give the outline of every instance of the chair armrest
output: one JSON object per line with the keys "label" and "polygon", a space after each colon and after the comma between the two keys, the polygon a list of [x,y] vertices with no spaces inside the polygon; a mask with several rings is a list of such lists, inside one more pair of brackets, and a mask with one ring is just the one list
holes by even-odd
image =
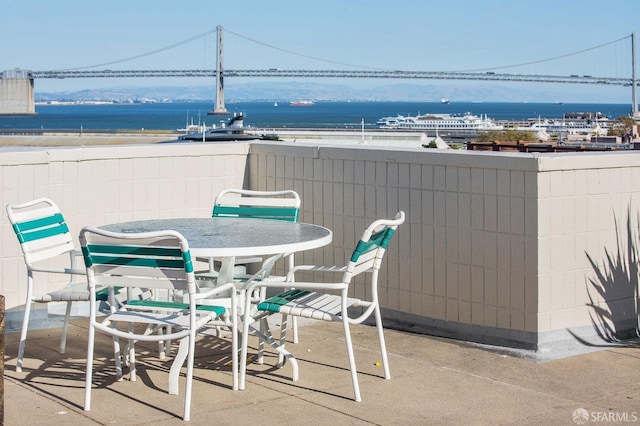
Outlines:
{"label": "chair armrest", "polygon": [[337,272],[344,273],[346,270],[346,266],[336,266],[314,265],[297,265],[288,272],[287,277],[287,281],[293,281],[293,278],[296,272],[304,271],[321,272],[334,272],[339,273]]}
{"label": "chair armrest", "polygon": [[[273,266],[273,264],[266,266],[244,282],[241,288],[249,293],[258,287],[281,288],[288,288],[293,287],[300,288],[298,284],[303,284],[307,286],[316,285],[312,288],[324,289],[343,288],[344,282],[336,283],[337,287],[331,285],[326,283],[298,283],[293,279],[296,272],[304,271],[344,273],[346,270],[346,266],[332,266],[310,265],[298,265],[290,270],[284,280],[263,280],[264,276],[264,270],[269,271]],[[278,259],[269,258],[274,261]],[[279,258],[283,255],[279,255]]]}
{"label": "chair armrest", "polygon": [[62,268],[57,268],[42,266],[33,266],[29,269],[34,272],[57,273],[61,274],[84,275],[86,275],[86,269]]}
{"label": "chair armrest", "polygon": [[[332,290],[345,288],[348,285],[343,282],[330,283],[320,282],[299,282],[294,280],[295,273],[303,271],[344,273],[346,270],[346,266],[299,265],[298,265],[288,272],[287,276],[282,279],[269,280],[263,279],[265,274],[258,272],[244,282],[241,289],[249,294],[257,288],[292,288],[290,287],[300,288],[322,290]],[[273,265],[263,268],[270,270]]]}
{"label": "chair armrest", "polygon": [[69,267],[53,267],[45,266],[44,264],[40,265],[34,265],[28,266],[28,269],[33,272],[55,273],[59,274],[76,275],[82,275],[86,276],[86,269],[83,264],[80,268],[76,268],[76,260],[75,258],[79,256],[82,257],[82,252],[78,250],[73,250],[68,252],[70,257]]}
{"label": "chair armrest", "polygon": [[201,293],[197,293],[192,295],[194,302],[198,305],[205,305],[209,304],[205,300],[217,306],[225,306],[224,304],[216,303],[216,298],[212,296],[219,295],[217,294],[228,292],[231,306],[227,311],[223,316],[227,319],[231,318],[231,321],[235,321],[238,315],[238,300],[237,289],[234,283],[229,283],[211,289]]}
{"label": "chair armrest", "polygon": [[339,290],[347,287],[348,285],[342,282],[300,282],[278,281],[264,281],[262,282],[254,282],[246,287],[248,292],[250,288],[252,289],[257,287],[274,288],[281,288],[288,289],[292,287],[297,289],[320,290]]}
{"label": "chair armrest", "polygon": [[76,258],[78,258],[78,257],[82,259],[82,265],[84,265],[84,260],[83,253],[79,250],[74,250],[69,252],[70,258],[70,263],[71,269],[76,269],[77,262]]}

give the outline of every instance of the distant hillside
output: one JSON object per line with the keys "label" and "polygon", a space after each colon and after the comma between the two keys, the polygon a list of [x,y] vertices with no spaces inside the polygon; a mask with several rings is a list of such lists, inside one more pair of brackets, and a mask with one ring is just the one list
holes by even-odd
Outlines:
{"label": "distant hillside", "polygon": [[[585,102],[614,103],[627,102],[627,95],[618,88],[605,90],[600,87],[578,88],[569,85],[537,84],[520,84],[500,83],[488,84],[484,82],[450,82],[437,84],[405,82],[375,85],[365,88],[341,84],[292,81],[278,81],[280,82],[227,83],[225,87],[225,99],[231,101],[288,101],[294,99],[350,101],[423,101],[432,102],[447,98],[453,101],[480,102]],[[155,101],[209,101],[215,99],[215,87],[211,85],[197,85],[182,87],[135,87],[101,88],[64,92],[35,92],[36,102],[57,101],[110,101],[125,102],[150,100]]]}

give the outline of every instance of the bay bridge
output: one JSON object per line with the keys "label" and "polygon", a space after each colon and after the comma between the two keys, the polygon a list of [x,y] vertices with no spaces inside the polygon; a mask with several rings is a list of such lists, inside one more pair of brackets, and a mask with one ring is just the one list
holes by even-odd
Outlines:
{"label": "bay bridge", "polygon": [[[468,72],[416,71],[377,71],[319,70],[291,70],[269,69],[267,70],[224,70],[223,77],[298,77],[307,78],[311,77],[328,78],[377,78],[420,79],[503,81],[524,82],[535,82],[585,84],[631,86],[631,80],[627,78],[595,77],[587,75],[556,76],[552,75],[499,74],[491,72]],[[100,71],[33,71],[29,74],[31,78],[47,78],[58,79],[71,78],[166,77],[217,77],[217,70],[124,70],[120,71],[108,70]]]}
{"label": "bay bridge", "polygon": [[502,73],[491,71],[459,72],[455,71],[364,70],[329,70],[283,69],[276,68],[247,70],[224,69],[223,32],[222,26],[217,26],[216,69],[156,70],[88,70],[84,69],[49,71],[37,71],[17,69],[3,71],[0,75],[1,80],[0,93],[0,114],[35,114],[34,79],[107,78],[199,77],[216,78],[215,105],[212,114],[226,114],[223,79],[236,77],[313,78],[397,79],[463,80],[575,84],[620,86],[631,87],[632,117],[640,119],[636,92],[638,84],[636,71],[635,32],[627,37],[631,39],[631,77],[608,77],[572,74],[567,76],[561,75]]}

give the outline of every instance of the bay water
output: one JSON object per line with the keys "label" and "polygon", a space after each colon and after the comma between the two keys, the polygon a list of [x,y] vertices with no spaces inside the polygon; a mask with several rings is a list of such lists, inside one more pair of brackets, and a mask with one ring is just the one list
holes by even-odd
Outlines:
{"label": "bay water", "polygon": [[631,113],[631,104],[518,103],[472,102],[452,102],[447,104],[438,102],[341,102],[319,101],[310,106],[290,106],[288,102],[232,102],[226,101],[226,107],[230,115],[209,115],[214,106],[212,102],[123,103],[105,104],[54,104],[36,105],[36,115],[0,116],[0,131],[14,129],[45,130],[98,130],[102,131],[125,130],[176,130],[190,124],[218,125],[222,122],[226,122],[233,113],[243,113],[245,126],[263,128],[329,128],[360,129],[363,122],[366,129],[377,128],[376,120],[388,116],[439,113],[485,115],[496,120],[509,120],[516,121],[541,118],[562,118],[564,114],[580,112],[600,112],[612,119]]}

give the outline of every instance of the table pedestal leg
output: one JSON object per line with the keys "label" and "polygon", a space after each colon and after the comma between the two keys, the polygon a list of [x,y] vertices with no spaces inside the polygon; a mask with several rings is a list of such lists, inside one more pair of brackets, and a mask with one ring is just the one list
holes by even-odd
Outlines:
{"label": "table pedestal leg", "polygon": [[218,285],[222,285],[224,284],[233,282],[233,277],[235,261],[235,256],[229,256],[223,258],[222,262],[218,276]]}

